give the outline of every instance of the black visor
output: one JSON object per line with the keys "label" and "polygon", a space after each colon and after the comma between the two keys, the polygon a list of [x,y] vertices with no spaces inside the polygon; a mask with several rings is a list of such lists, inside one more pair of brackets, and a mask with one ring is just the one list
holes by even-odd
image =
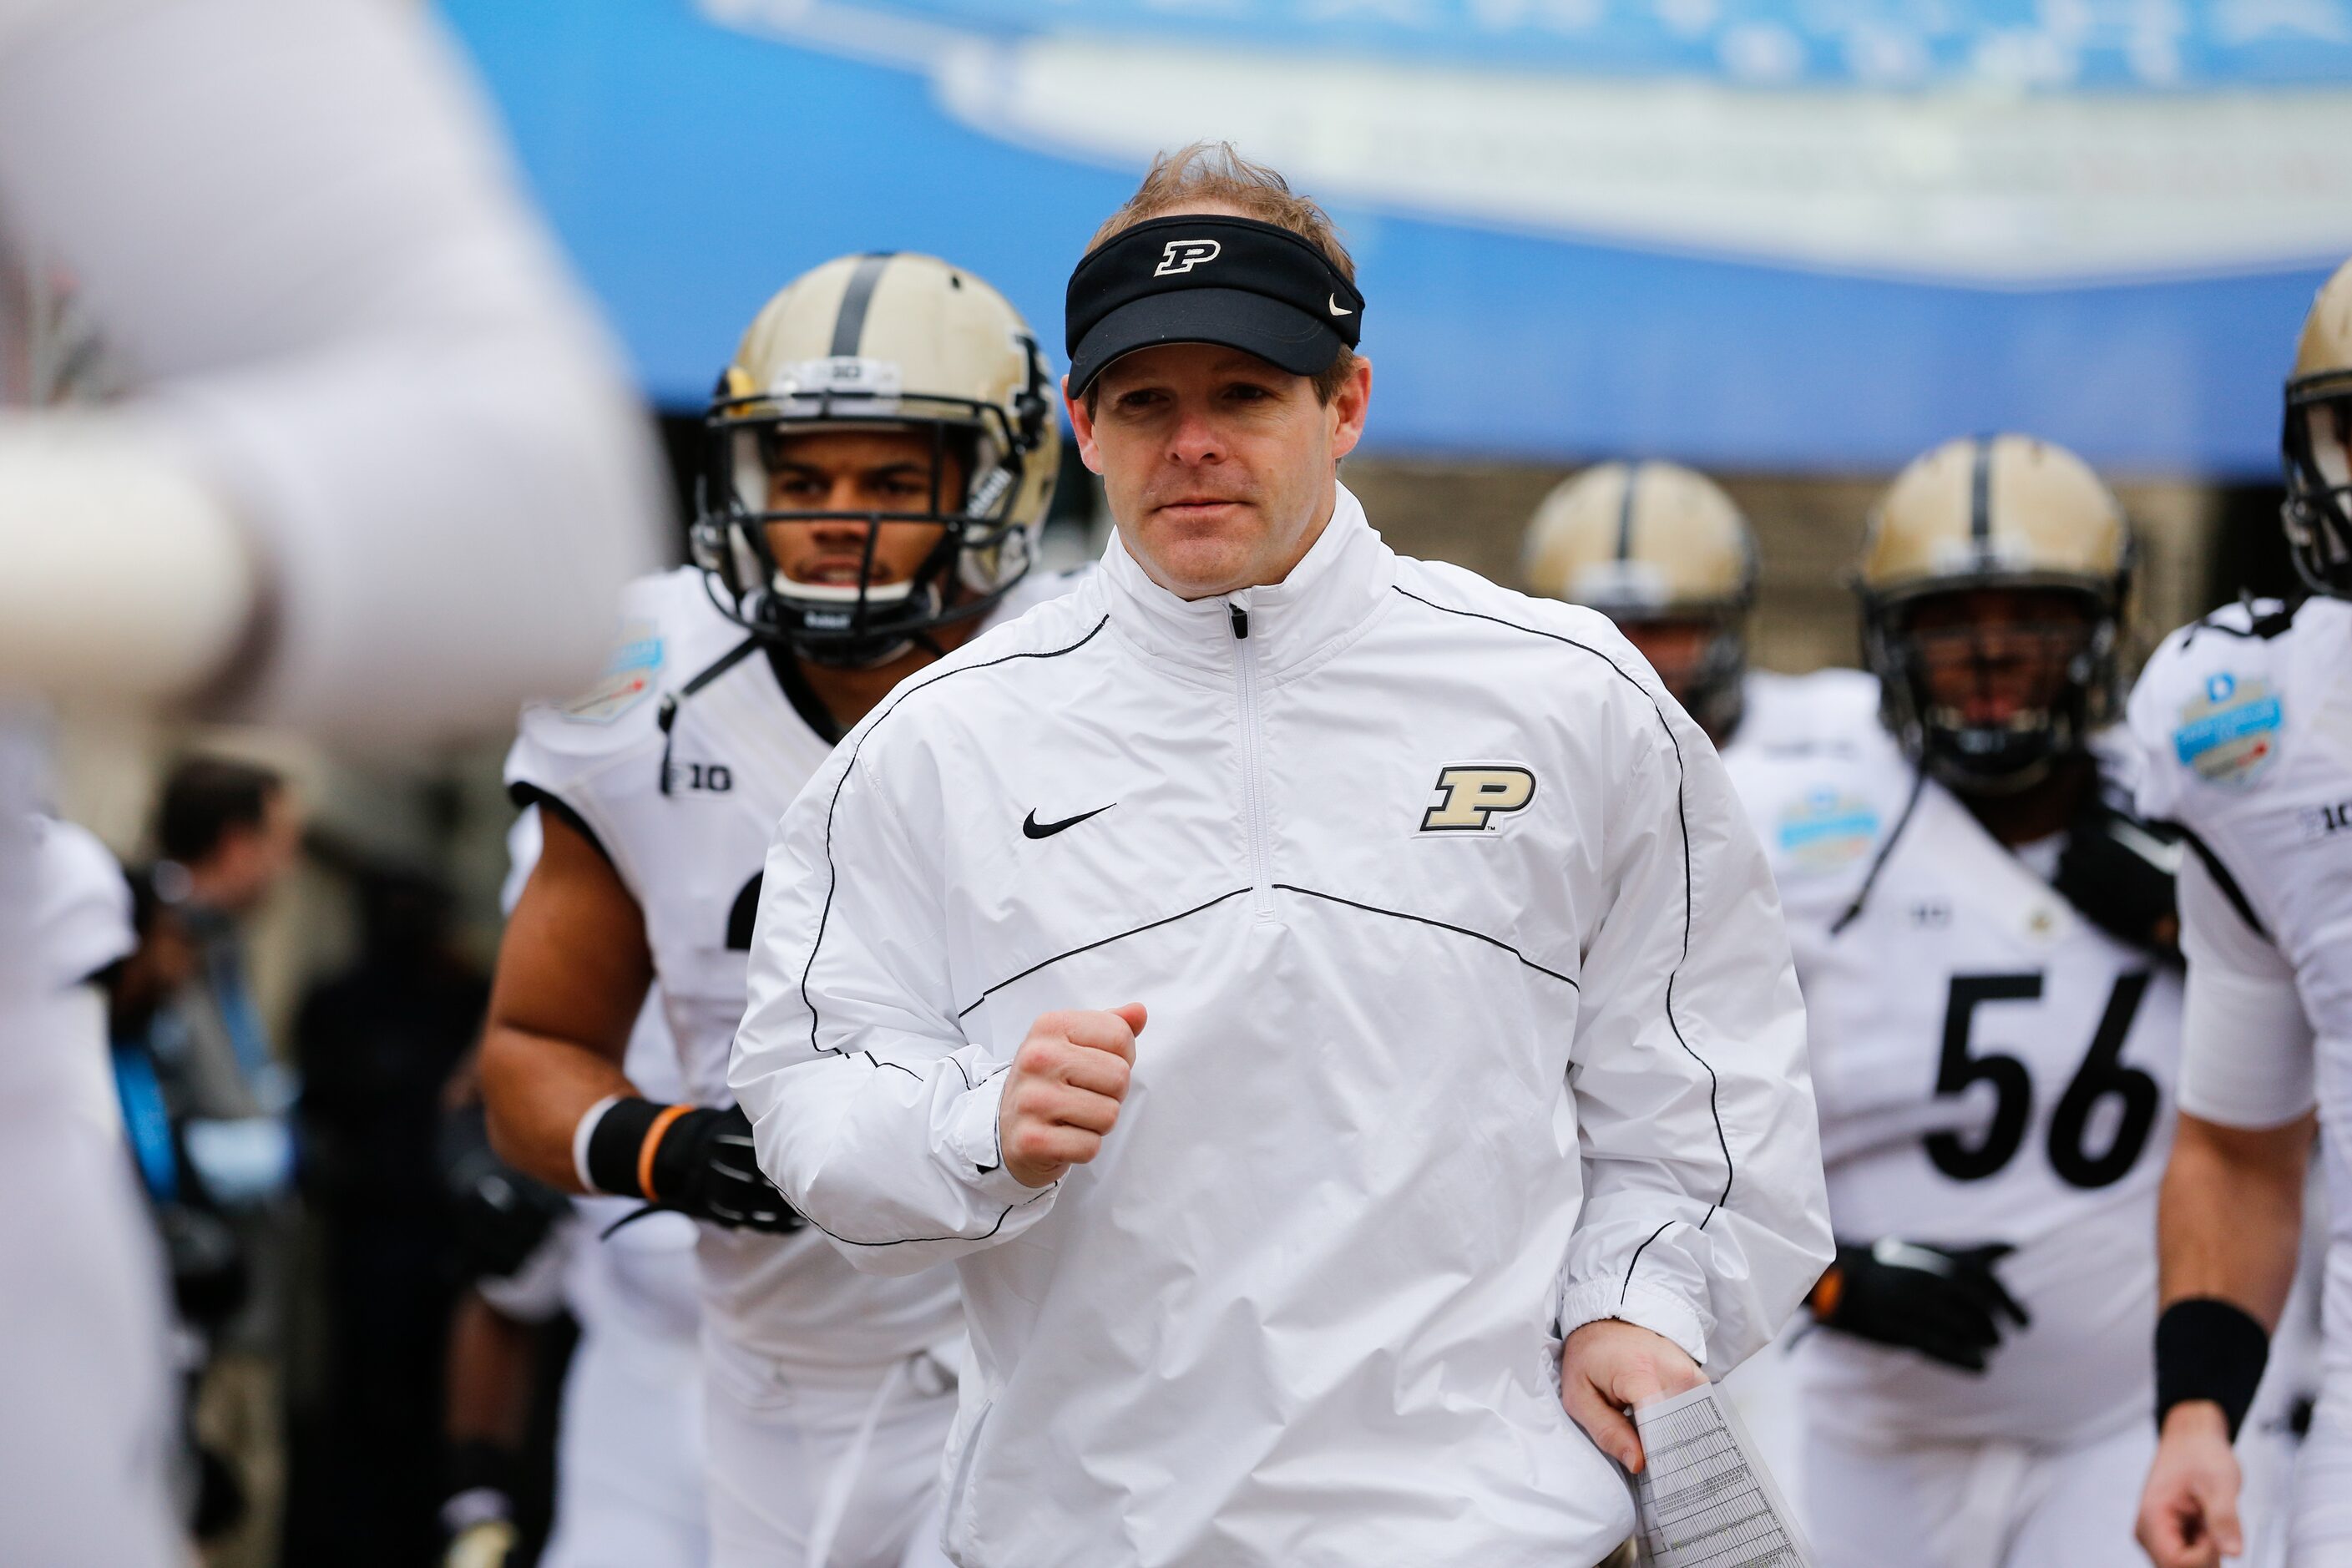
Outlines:
{"label": "black visor", "polygon": [[1108,364],[1128,353],[1163,342],[1205,342],[1240,349],[1295,374],[1313,375],[1328,368],[1341,351],[1359,344],[1364,299],[1314,244],[1273,224],[1225,216],[1181,216],[1149,220],[1114,237],[1082,258],[1067,285],[1066,324],[1071,393],[1081,395]]}

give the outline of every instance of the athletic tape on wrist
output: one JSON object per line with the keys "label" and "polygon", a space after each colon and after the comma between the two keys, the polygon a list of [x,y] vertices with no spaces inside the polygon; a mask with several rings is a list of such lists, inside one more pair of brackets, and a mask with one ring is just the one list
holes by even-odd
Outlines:
{"label": "athletic tape on wrist", "polygon": [[623,1100],[624,1096],[613,1093],[599,1100],[583,1114],[575,1127],[572,1141],[572,1160],[575,1175],[583,1188],[592,1194],[602,1194],[604,1190],[598,1186],[590,1171],[588,1157],[589,1145],[594,1131],[607,1111]]}
{"label": "athletic tape on wrist", "polygon": [[609,1194],[649,1198],[642,1173],[649,1137],[667,1107],[639,1097],[623,1097],[605,1109],[586,1138],[584,1165],[589,1183],[596,1191]]}
{"label": "athletic tape on wrist", "polygon": [[2174,1303],[2160,1315],[2156,1335],[2157,1419],[2159,1428],[2172,1407],[2189,1401],[2211,1400],[2221,1407],[2233,1443],[2260,1383],[2267,1358],[2268,1334],[2258,1321],[2232,1303],[2217,1298],[2195,1298]]}

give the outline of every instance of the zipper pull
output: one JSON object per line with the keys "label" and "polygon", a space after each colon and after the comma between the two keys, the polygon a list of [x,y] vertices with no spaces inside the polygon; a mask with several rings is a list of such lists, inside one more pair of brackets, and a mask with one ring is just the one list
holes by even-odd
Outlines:
{"label": "zipper pull", "polygon": [[1228,607],[1234,637],[1238,640],[1245,640],[1249,635],[1249,626],[1246,610],[1238,604],[1229,601]]}

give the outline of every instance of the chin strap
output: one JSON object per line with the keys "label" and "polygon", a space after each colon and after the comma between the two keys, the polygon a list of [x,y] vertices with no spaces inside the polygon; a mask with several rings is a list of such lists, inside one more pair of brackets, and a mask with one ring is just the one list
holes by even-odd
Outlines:
{"label": "chin strap", "polygon": [[1829,927],[1829,934],[1833,937],[1839,934],[1862,913],[1866,900],[1895,846],[1912,817],[1924,790],[1927,776],[1924,766],[1915,767],[1913,784],[1895,826],[1883,842],[1853,900]]}
{"label": "chin strap", "polygon": [[672,732],[681,703],[728,672],[761,645],[758,637],[748,637],[676,690],[664,695],[657,711],[656,723],[664,738],[658,782],[659,792],[666,796],[671,794]]}

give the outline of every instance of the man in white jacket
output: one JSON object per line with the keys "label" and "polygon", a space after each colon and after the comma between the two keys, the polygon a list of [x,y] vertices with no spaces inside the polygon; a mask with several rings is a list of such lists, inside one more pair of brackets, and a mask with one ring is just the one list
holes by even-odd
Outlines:
{"label": "man in white jacket", "polygon": [[1769,1339],[1831,1257],[1801,1008],[1770,878],[1710,745],[1603,617],[1391,553],[1335,476],[1363,427],[1371,372],[1353,352],[1364,300],[1321,212],[1227,148],[1164,158],[1080,264],[1069,288],[1070,414],[1119,525],[1097,577],[907,681],[851,734],[788,813],[769,862],[731,1078],[768,1173],[858,1266],[888,1273],[958,1262],[974,1350],[949,1461],[948,1552],[966,1568],[1380,1563],[1526,1568],[1601,1563],[1632,1531],[1629,1491],[1603,1456],[1641,1462],[1625,1407],[1722,1373]]}

